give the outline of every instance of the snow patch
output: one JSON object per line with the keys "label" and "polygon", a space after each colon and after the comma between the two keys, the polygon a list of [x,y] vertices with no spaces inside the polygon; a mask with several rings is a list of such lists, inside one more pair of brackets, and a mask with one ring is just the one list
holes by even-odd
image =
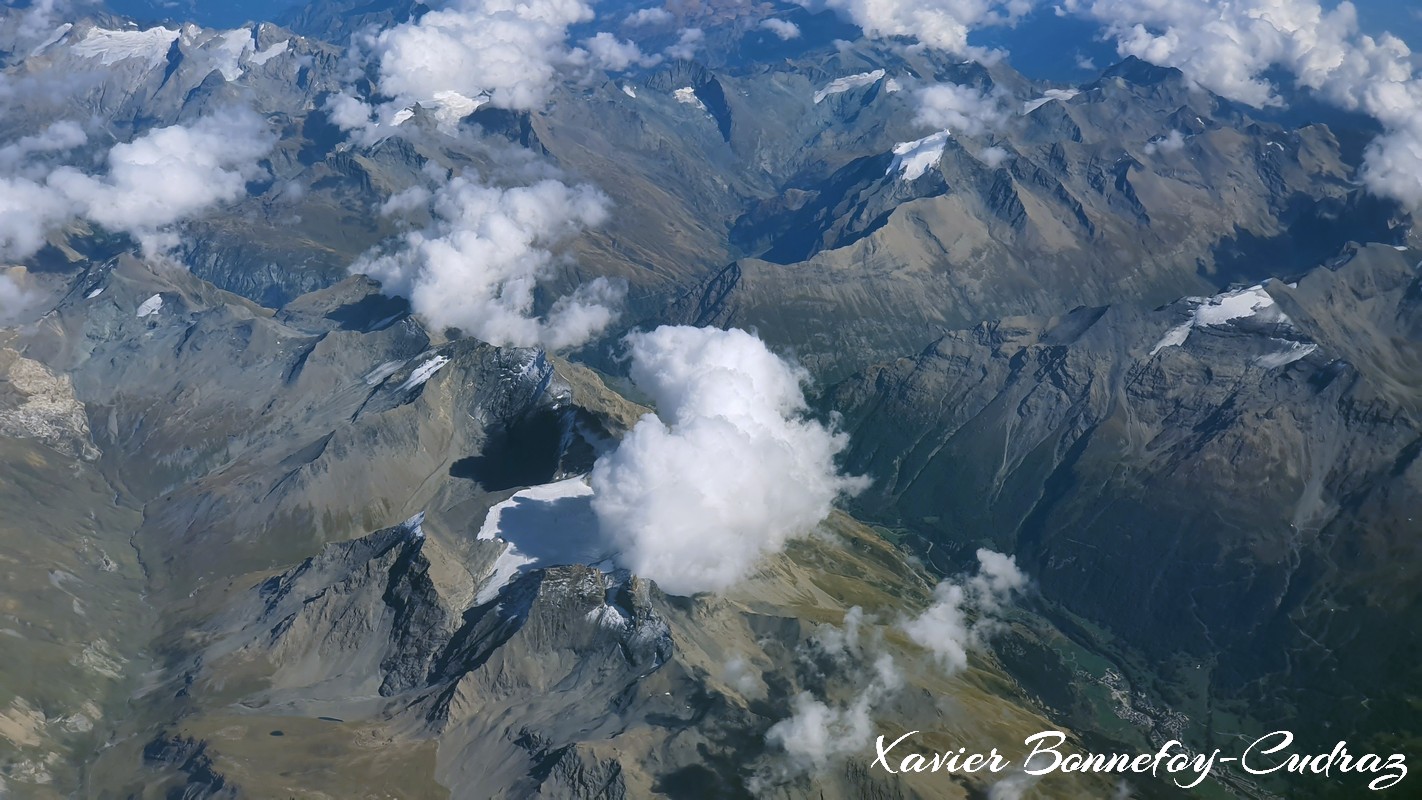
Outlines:
{"label": "snow patch", "polygon": [[918,179],[931,167],[935,166],[941,158],[950,136],[949,130],[943,130],[918,140],[898,144],[893,147],[894,158],[886,174],[891,175],[898,171],[902,180],[911,181]]}
{"label": "snow patch", "polygon": [[582,477],[527,488],[491,508],[477,536],[479,540],[507,542],[507,547],[494,563],[491,573],[476,596],[476,602],[482,604],[490,601],[519,574],[531,568],[571,564],[597,564],[609,561],[611,557],[597,533],[597,522],[591,508],[592,489]]}
{"label": "snow patch", "polygon": [[240,65],[244,55],[254,48],[252,31],[247,29],[239,29],[220,34],[214,39],[213,67],[220,72],[225,80],[229,82],[235,81],[243,75],[244,71]]}
{"label": "snow patch", "polygon": [[601,605],[588,612],[586,618],[592,623],[602,627],[614,630],[624,630],[633,623],[618,607],[610,605]]}
{"label": "snow patch", "polygon": [[677,102],[684,104],[691,105],[703,111],[707,110],[703,102],[697,97],[693,88],[689,86],[674,90],[673,95]]}
{"label": "snow patch", "polygon": [[407,362],[396,360],[386,362],[378,366],[373,369],[363,377],[363,381],[369,386],[376,386],[383,382],[402,367]]}
{"label": "snow patch", "polygon": [[265,49],[253,53],[248,59],[248,63],[259,66],[263,66],[273,59],[288,52],[290,40],[283,40],[272,45]]}
{"label": "snow patch", "polygon": [[64,23],[57,28],[46,40],[34,48],[29,55],[32,57],[37,56],[45,50],[59,41],[73,28],[73,23]]}
{"label": "snow patch", "polygon": [[1080,91],[1073,89],[1047,89],[1042,97],[1027,101],[1023,105],[1022,115],[1026,115],[1054,100],[1066,101],[1078,95]]}
{"label": "snow patch", "polygon": [[474,99],[456,91],[437,91],[432,96],[435,105],[433,116],[438,124],[445,127],[453,126],[473,113],[491,99],[486,93]]}
{"label": "snow patch", "polygon": [[869,72],[837,78],[814,94],[813,103],[818,104],[829,96],[873,84],[884,78],[886,73],[882,68]]}
{"label": "snow patch", "polygon": [[1273,299],[1265,290],[1262,283],[1251,287],[1221,294],[1211,298],[1188,298],[1189,301],[1198,303],[1189,319],[1168,331],[1149,353],[1153,356],[1166,347],[1183,345],[1194,328],[1220,326],[1235,320],[1264,315],[1271,317],[1271,321],[1289,324],[1288,316],[1278,310]]}
{"label": "snow patch", "polygon": [[100,295],[104,291],[104,287],[100,287],[91,291],[86,295],[86,299],[91,299],[95,298]]}
{"label": "snow patch", "polygon": [[130,59],[145,59],[150,70],[165,61],[170,48],[180,35],[180,31],[159,27],[143,30],[118,31],[99,28],[91,29],[84,38],[70,48],[76,55],[86,58],[98,58],[101,64],[107,66]]}
{"label": "snow patch", "polygon": [[1309,355],[1318,349],[1318,344],[1293,341],[1288,341],[1286,348],[1278,352],[1264,355],[1259,357],[1254,360],[1255,365],[1267,370],[1276,369],[1295,362]]}
{"label": "snow patch", "polygon": [[416,388],[423,385],[437,372],[451,360],[447,356],[437,355],[419,365],[399,388],[398,391],[404,391]]}
{"label": "snow patch", "polygon": [[143,318],[158,313],[163,306],[164,302],[161,294],[154,294],[142,303],[138,308],[136,312],[136,317]]}
{"label": "snow patch", "polygon": [[637,95],[634,89],[629,85],[621,85],[621,91],[627,96],[632,99],[636,99]]}

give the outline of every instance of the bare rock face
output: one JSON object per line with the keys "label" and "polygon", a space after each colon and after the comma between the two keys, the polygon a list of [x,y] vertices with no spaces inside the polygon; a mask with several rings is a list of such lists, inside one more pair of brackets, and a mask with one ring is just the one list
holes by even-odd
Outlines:
{"label": "bare rock face", "polygon": [[[697,55],[615,73],[566,69],[536,111],[482,108],[452,128],[414,107],[396,136],[359,144],[331,118],[335,91],[378,92],[347,60],[352,33],[427,13],[413,0],[330,0],[305,5],[286,26],[139,28],[111,14],[81,10],[43,44],[15,45],[14,15],[0,19],[7,145],[55,120],[86,120],[87,143],[33,160],[101,170],[108,146],[236,104],[253,108],[276,139],[239,200],[176,228],[182,244],[165,258],[140,258],[133,239],[80,220],[58,225],[21,273],[36,300],[0,340],[0,653],[0,792],[149,797],[701,797],[866,798],[994,796],[985,778],[883,775],[855,754],[806,767],[767,735],[805,696],[847,714],[883,655],[901,675],[868,721],[1009,750],[1031,732],[1064,727],[1128,751],[1180,734],[1203,745],[1228,724],[1318,716],[1360,743],[1385,731],[1414,737],[1422,466],[1422,303],[1410,213],[1361,192],[1357,161],[1372,130],[1345,116],[1304,124],[1278,109],[1247,110],[1191,85],[1180,72],[1129,59],[1072,88],[1031,80],[1012,69],[864,38],[832,13],[793,9],[804,35],[782,42],[761,27],[770,7],[737,3],[673,4],[674,23],[646,34],[646,53],[659,52],[686,26],[707,37]],[[675,597],[599,558],[557,555],[507,575],[507,542],[480,536],[491,509],[527,489],[579,478],[646,410],[622,393],[621,335],[665,323],[747,327],[806,366],[852,438],[845,469],[875,480],[852,509],[876,529],[840,513],[722,596]],[[522,170],[600,186],[616,211],[551,260],[534,311],[599,276],[627,282],[619,323],[574,354],[498,346],[432,328],[353,267],[364,253],[429,221],[381,213],[389,197],[454,171],[522,180]],[[949,675],[903,635],[902,625],[980,545],[1013,552],[1036,581],[1025,610],[1002,622],[1002,648]],[[933,81],[967,86],[1001,100],[1000,124],[979,134],[924,129],[912,88]],[[1053,796],[1108,797],[1117,787],[1093,775],[1054,784]],[[826,651],[848,620],[867,620],[866,644]]]}
{"label": "bare rock face", "polygon": [[71,379],[66,375],[53,373],[41,363],[24,357],[12,350],[4,349],[0,351],[0,369],[4,380],[0,384],[0,394],[4,399],[0,409],[0,436],[15,439],[33,439],[69,457],[92,461],[99,457],[99,451],[93,444],[84,405],[76,399]]}
{"label": "bare rock face", "polygon": [[[1377,245],[1360,248],[1288,285],[1280,281],[1183,301],[1144,315],[1116,307],[1078,309],[1054,319],[1008,319],[949,334],[915,357],[881,365],[836,387],[830,401],[843,412],[856,444],[849,464],[878,478],[862,508],[940,543],[983,541],[1014,549],[1041,577],[1043,592],[1071,613],[1102,622],[1158,662],[1179,664],[1179,681],[1199,665],[1210,672],[1210,702],[1262,704],[1285,714],[1328,681],[1381,660],[1395,663],[1416,644],[1397,626],[1422,603],[1407,571],[1395,567],[1415,559],[1415,512],[1422,490],[1417,453],[1422,431],[1417,342],[1418,278],[1407,254]],[[1391,730],[1404,721],[1345,689],[1328,703],[1328,715],[1374,730]],[[1387,691],[1401,691],[1408,679],[1398,676]]]}

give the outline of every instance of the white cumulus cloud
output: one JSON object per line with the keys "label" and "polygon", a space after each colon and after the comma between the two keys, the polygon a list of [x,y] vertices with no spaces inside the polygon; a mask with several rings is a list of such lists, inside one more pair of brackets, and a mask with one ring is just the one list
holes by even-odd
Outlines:
{"label": "white cumulus cloud", "polygon": [[808,373],[771,352],[761,340],[745,331],[666,326],[628,336],[632,381],[653,400],[657,412],[643,417],[615,450],[599,459],[592,470],[593,504],[603,535],[619,547],[624,565],[676,595],[724,589],[749,573],[763,556],[781,550],[789,538],[808,533],[829,514],[836,497],[863,489],[864,481],[840,475],[834,458],[847,445],[847,437],[805,417],[806,405],[802,389]]}
{"label": "white cumulus cloud", "polygon": [[783,41],[788,41],[799,37],[801,34],[799,27],[794,22],[771,17],[762,21],[760,27],[769,31]]}
{"label": "white cumulus cloud", "polygon": [[926,86],[916,90],[915,95],[918,105],[915,121],[923,125],[961,135],[978,136],[994,131],[1002,127],[1010,115],[1008,108],[1009,99],[999,91],[986,92],[967,85],[945,83]]}
{"label": "white cumulus cloud", "polygon": [[111,230],[128,231],[144,242],[146,248],[170,246],[174,241],[167,227],[220,203],[230,202],[245,195],[247,182],[265,174],[257,162],[269,153],[275,141],[264,120],[249,111],[231,110],[206,117],[190,126],[178,125],[155,129],[132,141],[116,145],[107,153],[108,174],[95,177],[67,167],[51,172],[47,184],[71,200],[79,209],[81,215]]}
{"label": "white cumulus cloud", "polygon": [[704,40],[704,32],[698,27],[680,29],[678,41],[663,51],[670,58],[681,60],[692,60],[695,56],[696,51],[700,49]]}
{"label": "white cumulus cloud", "polygon": [[624,23],[629,26],[643,26],[662,25],[670,23],[674,18],[670,12],[662,8],[654,7],[641,9],[631,13],[625,18]]}
{"label": "white cumulus cloud", "polygon": [[45,166],[32,163],[31,157],[37,154],[65,152],[80,147],[87,143],[88,137],[82,126],[75,122],[66,120],[52,123],[39,133],[21,138],[0,148],[0,174],[10,175],[23,174],[33,177],[42,177]]}
{"label": "white cumulus cloud", "polygon": [[26,311],[40,299],[37,294],[28,290],[6,272],[0,272],[0,327],[9,326],[22,319]]}
{"label": "white cumulus cloud", "polygon": [[[980,645],[1000,627],[1000,614],[1014,595],[1026,587],[1028,578],[1017,568],[1014,557],[981,548],[976,553],[979,563],[979,572],[963,581],[944,580],[935,587],[933,603],[919,615],[902,623],[901,627],[913,641],[928,650],[944,670],[951,674],[967,669],[969,650]],[[970,619],[970,613],[976,613],[976,619]]]}
{"label": "white cumulus cloud", "polygon": [[582,44],[589,54],[594,65],[602,69],[615,72],[625,70],[632,66],[651,67],[661,62],[661,56],[644,54],[636,44],[629,40],[618,40],[612,33],[600,32],[594,36],[584,40]]}
{"label": "white cumulus cloud", "polygon": [[[20,175],[0,176],[0,256],[22,259],[40,249],[49,230],[74,217],[84,217],[112,231],[126,232],[138,239],[150,254],[172,246],[176,241],[172,226],[217,205],[244,196],[247,182],[264,174],[257,162],[270,151],[275,139],[262,119],[248,110],[227,110],[190,124],[154,129],[133,140],[113,146],[106,156],[107,172],[93,176],[71,166],[59,167],[42,176],[25,167]],[[34,152],[65,150],[83,143],[83,131],[59,122],[39,135],[20,140],[5,149],[21,161]],[[0,153],[0,165],[7,159]]]}
{"label": "white cumulus cloud", "polygon": [[1411,53],[1405,42],[1387,33],[1375,38],[1360,32],[1354,5],[1345,2],[1327,10],[1316,0],[1241,0],[1225,4],[1203,0],[1064,0],[1063,9],[1103,21],[1122,55],[1132,55],[1155,64],[1178,67],[1193,83],[1228,98],[1259,107],[1280,105],[1277,87],[1268,79],[1271,69],[1291,72],[1296,84],[1345,109],[1361,111],[1377,119],[1386,130],[1366,149],[1362,177],[1370,190],[1414,208],[1422,207],[1422,80],[1413,73]]}
{"label": "white cumulus cloud", "polygon": [[558,68],[578,58],[565,42],[569,26],[592,19],[592,8],[581,0],[448,0],[416,19],[370,35],[357,42],[354,54],[358,62],[370,57],[377,61],[378,92],[391,100],[377,105],[349,96],[328,106],[334,121],[348,129],[363,130],[367,144],[394,127],[396,114],[415,103],[435,110],[442,121],[456,121],[485,104],[522,111],[542,106]]}
{"label": "white cumulus cloud", "polygon": [[924,45],[951,53],[982,59],[990,59],[991,53],[970,45],[967,40],[972,31],[981,27],[1012,24],[1031,10],[1032,0],[938,0],[931,2],[916,0],[794,0],[810,10],[829,8],[860,27],[867,36],[875,38],[903,37],[917,40]]}
{"label": "white cumulus cloud", "polygon": [[891,657],[885,653],[877,658],[868,680],[859,694],[848,705],[832,705],[816,698],[808,692],[801,692],[793,699],[791,716],[776,723],[768,730],[766,738],[768,743],[784,751],[789,774],[818,773],[838,759],[868,751],[876,734],[872,715],[874,708],[902,687],[903,679]]}
{"label": "white cumulus cloud", "polygon": [[[571,186],[551,178],[509,189],[485,184],[476,177],[452,177],[431,195],[432,222],[428,227],[405,234],[391,251],[369,253],[351,268],[381,281],[385,293],[408,297],[414,310],[437,328],[458,327],[464,333],[494,344],[560,349],[584,343],[613,322],[623,291],[621,287],[601,277],[584,284],[573,293],[556,300],[542,317],[535,316],[535,290],[555,265],[554,250],[586,228],[605,222],[609,202],[603,193],[588,185]],[[426,195],[417,191],[399,194],[387,204],[393,212],[409,210]]]}

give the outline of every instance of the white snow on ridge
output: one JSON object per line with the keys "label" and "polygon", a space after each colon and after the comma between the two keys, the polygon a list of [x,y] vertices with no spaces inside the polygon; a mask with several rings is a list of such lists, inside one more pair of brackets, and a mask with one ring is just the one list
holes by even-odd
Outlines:
{"label": "white snow on ridge", "polygon": [[621,91],[627,96],[632,99],[636,99],[637,95],[634,89],[629,85],[625,84],[621,86]]}
{"label": "white snow on ridge", "polygon": [[703,102],[697,97],[693,88],[689,86],[674,90],[673,95],[677,102],[684,104],[691,105],[703,111],[707,110]]}
{"label": "white snow on ridge", "polygon": [[376,367],[364,376],[363,379],[367,386],[375,386],[379,384],[396,372],[404,365],[404,361],[395,360],[386,362]]}
{"label": "white snow on ridge", "polygon": [[37,46],[31,51],[30,56],[33,57],[38,55],[59,41],[73,28],[73,24],[66,22],[58,27],[46,40]]}
{"label": "white snow on ridge", "polygon": [[1279,368],[1295,362],[1309,355],[1318,349],[1318,344],[1293,341],[1288,341],[1284,350],[1258,357],[1254,360],[1254,364],[1268,370]]}
{"label": "white snow on ridge", "polygon": [[426,516],[426,512],[422,510],[403,522],[402,526],[416,538],[423,539],[425,535],[423,531],[422,526]]}
{"label": "white snow on ridge", "polygon": [[438,125],[446,127],[454,125],[475,112],[478,108],[487,103],[492,98],[487,94],[481,94],[473,99],[457,91],[447,90],[435,92],[432,96],[434,106],[432,110],[435,121]]}
{"label": "white snow on ridge", "polygon": [[1080,94],[1079,90],[1071,89],[1049,89],[1044,92],[1045,96],[1024,102],[1022,115],[1026,115],[1054,100],[1066,101]]}
{"label": "white snow on ridge", "polygon": [[156,27],[145,30],[135,30],[117,31],[100,28],[91,29],[82,40],[72,45],[71,49],[76,55],[87,58],[98,58],[101,64],[108,66],[129,59],[146,59],[151,70],[164,62],[172,45],[180,37],[180,31],[161,27]]}
{"label": "white snow on ridge", "polygon": [[423,385],[437,372],[451,360],[447,356],[437,355],[419,365],[399,388],[398,391],[403,391],[415,388]]}
{"label": "white snow on ridge", "polygon": [[891,175],[899,171],[901,179],[908,181],[916,180],[939,161],[950,137],[950,131],[943,130],[918,140],[898,144],[892,149],[895,157],[886,174]]}
{"label": "white snow on ridge", "polygon": [[143,318],[157,313],[163,306],[164,302],[161,294],[154,294],[142,303],[137,310],[135,315],[139,318]]}
{"label": "white snow on ridge", "polygon": [[[878,69],[871,72],[836,78],[823,88],[815,93],[813,100],[814,104],[818,104],[831,95],[841,93],[852,89],[870,85],[884,78],[886,73],[884,69]],[[894,89],[890,89],[890,91],[897,89],[897,82]]]}
{"label": "white snow on ridge", "polygon": [[289,50],[290,40],[283,40],[274,44],[263,50],[254,52],[247,60],[250,63],[261,67],[274,58],[284,54]]}
{"label": "white snow on ridge", "polygon": [[252,31],[247,29],[238,29],[219,34],[214,40],[214,66],[223,76],[226,81],[234,81],[241,77],[244,71],[240,65],[244,55],[255,49]]}
{"label": "white snow on ridge", "polygon": [[1269,314],[1271,321],[1289,323],[1287,315],[1278,310],[1272,297],[1265,290],[1262,283],[1251,287],[1221,294],[1211,298],[1188,298],[1198,303],[1190,319],[1168,331],[1149,353],[1153,356],[1166,347],[1183,345],[1192,330],[1199,327],[1220,326],[1237,319]]}
{"label": "white snow on ridge", "polygon": [[583,478],[579,477],[524,489],[490,509],[477,537],[481,540],[506,542],[508,546],[495,562],[490,575],[475,597],[478,604],[487,602],[520,573],[530,568],[571,564],[596,564],[609,561],[611,554],[603,551],[604,546],[597,534],[597,522],[591,508],[592,489]]}

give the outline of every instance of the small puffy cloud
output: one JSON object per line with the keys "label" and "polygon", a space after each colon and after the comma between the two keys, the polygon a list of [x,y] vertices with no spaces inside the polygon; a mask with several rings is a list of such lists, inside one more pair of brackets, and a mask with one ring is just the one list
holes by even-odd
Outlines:
{"label": "small puffy cloud", "polygon": [[997,146],[991,146],[983,149],[978,155],[981,161],[991,169],[996,169],[1008,160],[1010,154],[1004,148]]}
{"label": "small puffy cloud", "polygon": [[373,34],[360,43],[358,58],[367,54],[378,60],[378,92],[392,99],[384,111],[363,110],[345,101],[331,108],[333,119],[349,129],[370,128],[372,115],[383,122],[403,108],[416,103],[439,111],[446,122],[459,120],[486,103],[503,108],[526,110],[542,105],[558,67],[574,57],[565,42],[569,26],[592,19],[592,8],[581,0],[455,0],[416,19]]}
{"label": "small puffy cloud", "polygon": [[[264,173],[256,163],[270,151],[275,139],[262,119],[248,110],[222,111],[188,126],[178,125],[153,130],[129,142],[115,145],[106,156],[107,173],[93,176],[67,165],[43,175],[0,176],[0,256],[23,259],[40,248],[48,231],[74,217],[85,217],[113,231],[126,232],[138,239],[151,254],[176,243],[171,227],[216,205],[244,196],[247,182]],[[36,137],[28,137],[10,146],[29,153],[67,149],[83,142],[82,130],[57,124]]]}
{"label": "small puffy cloud", "polygon": [[700,49],[704,40],[704,32],[699,28],[684,28],[679,33],[678,41],[664,50],[665,55],[671,58],[681,60],[690,60],[694,58],[696,51]]}
{"label": "small puffy cloud", "polygon": [[432,192],[423,186],[416,185],[393,195],[381,205],[380,212],[382,216],[397,216],[407,214],[428,207],[433,197]]}
{"label": "small puffy cloud", "polygon": [[742,657],[736,656],[727,661],[723,669],[723,680],[738,692],[747,697],[763,697],[766,692],[763,680],[756,674],[756,670]]}
{"label": "small puffy cloud", "polygon": [[1186,141],[1184,135],[1178,130],[1172,130],[1168,135],[1152,140],[1145,145],[1144,152],[1148,154],[1177,152],[1184,148]]}
{"label": "small puffy cloud", "polygon": [[989,787],[987,795],[988,800],[1023,800],[1028,797],[1030,791],[1041,778],[1038,776],[1030,775],[1023,771],[1017,770],[996,781]]}
{"label": "small puffy cloud", "polygon": [[0,327],[10,326],[23,319],[25,312],[39,300],[39,295],[24,288],[20,283],[4,272],[0,272]]}
{"label": "small puffy cloud", "polygon": [[767,731],[767,743],[784,751],[789,774],[817,774],[839,759],[868,751],[876,734],[872,714],[874,708],[902,687],[903,679],[891,657],[886,654],[878,657],[864,687],[849,705],[832,705],[816,698],[807,692],[800,693],[793,699],[791,716],[776,723]]}
{"label": "small puffy cloud", "polygon": [[788,41],[799,37],[801,34],[799,27],[794,22],[771,17],[773,18],[767,18],[761,22],[760,27],[769,31],[783,41]]}
{"label": "small puffy cloud", "polygon": [[269,153],[275,141],[264,120],[248,110],[232,110],[206,117],[190,126],[177,125],[153,130],[130,142],[116,145],[107,153],[108,174],[95,178],[72,168],[61,168],[51,173],[47,183],[74,203],[85,217],[109,229],[127,231],[144,242],[147,249],[174,244],[165,228],[209,208],[245,196],[247,182],[265,174],[257,162]]}
{"label": "small puffy cloud", "polygon": [[66,196],[48,187],[27,178],[0,178],[0,257],[9,260],[21,259],[33,254],[43,247],[46,234],[53,228],[74,216],[76,209]]}
{"label": "small puffy cloud", "polygon": [[669,24],[673,19],[673,15],[663,8],[653,7],[638,10],[630,14],[625,18],[624,23],[629,26],[648,26]]}
{"label": "small puffy cloud", "polygon": [[812,641],[820,651],[837,660],[858,655],[861,651],[863,634],[866,623],[866,615],[861,607],[855,605],[846,612],[841,627],[828,624],[821,626]]}
{"label": "small puffy cloud", "polygon": [[27,163],[34,155],[69,151],[87,144],[88,137],[83,127],[75,122],[66,120],[53,123],[39,133],[21,138],[0,148],[0,174],[13,175],[22,172],[29,175],[34,175],[33,169],[26,169]]}
{"label": "small puffy cloud", "polygon": [[1317,0],[1244,0],[1224,5],[1206,0],[1181,0],[1165,3],[1154,0],[1064,0],[1063,10],[1101,20],[1121,55],[1132,55],[1152,63],[1178,67],[1190,81],[1221,96],[1258,107],[1282,104],[1270,72],[1281,69],[1292,74],[1296,84],[1345,109],[1368,113],[1382,124],[1384,131],[1365,151],[1361,176],[1370,190],[1414,208],[1422,208],[1422,80],[1414,74],[1411,53],[1405,42],[1387,33],[1375,38],[1360,32],[1355,6],[1344,2],[1327,11]]}
{"label": "small puffy cloud", "polygon": [[[415,311],[437,328],[458,327],[465,333],[494,344],[561,349],[582,344],[605,329],[616,317],[623,290],[606,279],[596,278],[556,301],[542,318],[534,316],[535,290],[556,263],[553,251],[587,227],[601,224],[607,218],[608,200],[599,190],[587,185],[570,186],[552,177],[512,189],[486,185],[475,177],[453,177],[431,195],[432,222],[428,227],[405,234],[392,251],[367,253],[351,269],[380,280],[385,293],[407,297]],[[409,212],[424,195],[414,190],[396,196],[386,203],[393,212]]]}
{"label": "small puffy cloud", "polygon": [[959,135],[978,136],[1000,129],[1010,116],[1006,96],[999,92],[984,92],[970,86],[944,83],[927,86],[915,91],[918,107],[914,122]]}
{"label": "small puffy cloud", "polygon": [[829,514],[837,497],[863,489],[864,480],[841,476],[834,460],[847,444],[847,437],[805,417],[805,370],[774,355],[759,338],[745,331],[666,326],[627,337],[633,383],[655,403],[656,413],[644,416],[614,451],[598,459],[592,471],[593,507],[604,535],[620,548],[622,564],[676,595],[722,590],[749,574],[762,557],[780,551],[791,538],[808,533]]}
{"label": "small puffy cloud", "polygon": [[326,101],[323,108],[332,123],[345,130],[354,130],[363,128],[371,124],[374,113],[374,107],[346,92],[340,92],[330,96]]}
{"label": "small puffy cloud", "polygon": [[860,27],[866,36],[877,38],[906,37],[932,48],[981,59],[991,58],[993,54],[968,44],[969,35],[974,30],[982,27],[1013,24],[1031,10],[1032,0],[940,0],[928,3],[917,0],[794,0],[812,11],[827,7]]}
{"label": "small puffy cloud", "polygon": [[584,40],[582,44],[587,51],[594,65],[602,69],[614,72],[623,71],[634,65],[644,67],[652,67],[661,62],[661,56],[644,54],[636,44],[629,40],[618,40],[612,33],[600,32],[594,36]]}
{"label": "small puffy cloud", "polygon": [[[915,618],[903,622],[900,626],[912,640],[929,651],[942,668],[951,675],[967,668],[969,650],[982,644],[1000,627],[1000,614],[1014,595],[1027,587],[1027,577],[1017,568],[1014,557],[984,549],[978,549],[979,572],[974,576],[962,581],[944,580],[935,587],[933,603]],[[976,612],[976,619],[970,619],[969,614]]]}

